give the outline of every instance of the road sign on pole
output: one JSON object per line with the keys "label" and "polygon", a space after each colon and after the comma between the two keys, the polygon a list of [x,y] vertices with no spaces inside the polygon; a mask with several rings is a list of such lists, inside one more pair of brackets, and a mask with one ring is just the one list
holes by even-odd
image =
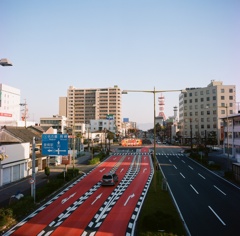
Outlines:
{"label": "road sign on pole", "polygon": [[63,156],[68,155],[68,134],[43,134],[42,137],[42,154],[47,155],[52,155],[56,156],[57,155],[61,155]]}

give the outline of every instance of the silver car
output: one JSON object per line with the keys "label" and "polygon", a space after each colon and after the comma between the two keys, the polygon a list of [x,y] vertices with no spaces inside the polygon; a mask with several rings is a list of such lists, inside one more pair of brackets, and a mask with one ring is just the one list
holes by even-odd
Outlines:
{"label": "silver car", "polygon": [[101,181],[101,185],[104,186],[111,186],[115,185],[116,182],[118,182],[118,177],[116,173],[107,173],[109,174],[104,174]]}

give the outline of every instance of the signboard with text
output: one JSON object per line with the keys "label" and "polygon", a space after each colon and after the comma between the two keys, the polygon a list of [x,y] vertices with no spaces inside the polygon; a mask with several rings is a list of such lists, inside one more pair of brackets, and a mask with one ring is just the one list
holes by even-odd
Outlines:
{"label": "signboard with text", "polygon": [[67,156],[68,154],[68,134],[43,134],[42,137],[42,154],[45,155],[58,155]]}

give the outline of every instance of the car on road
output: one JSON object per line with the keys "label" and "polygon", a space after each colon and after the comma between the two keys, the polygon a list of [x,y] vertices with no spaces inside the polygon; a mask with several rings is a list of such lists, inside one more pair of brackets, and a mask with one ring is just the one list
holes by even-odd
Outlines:
{"label": "car on road", "polygon": [[108,174],[104,174],[102,177],[101,184],[103,186],[111,186],[115,185],[116,182],[118,182],[118,175],[115,173],[106,173]]}

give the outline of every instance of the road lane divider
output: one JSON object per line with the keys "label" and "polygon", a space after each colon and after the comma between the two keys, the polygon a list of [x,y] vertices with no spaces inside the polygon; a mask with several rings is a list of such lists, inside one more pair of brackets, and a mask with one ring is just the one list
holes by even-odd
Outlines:
{"label": "road lane divider", "polygon": [[214,185],[215,188],[224,195],[226,196],[226,193],[225,193],[216,186]]}
{"label": "road lane divider", "polygon": [[199,194],[197,190],[190,184],[191,188],[198,194]]}
{"label": "road lane divider", "polygon": [[198,174],[201,178],[206,179],[204,176],[199,173]]}
{"label": "road lane divider", "polygon": [[213,212],[211,213],[215,213],[214,214],[223,225],[226,226],[225,222],[221,219],[218,215],[211,207],[212,206],[208,206],[208,208]]}
{"label": "road lane divider", "polygon": [[180,171],[180,175],[185,179],[185,177]]}

